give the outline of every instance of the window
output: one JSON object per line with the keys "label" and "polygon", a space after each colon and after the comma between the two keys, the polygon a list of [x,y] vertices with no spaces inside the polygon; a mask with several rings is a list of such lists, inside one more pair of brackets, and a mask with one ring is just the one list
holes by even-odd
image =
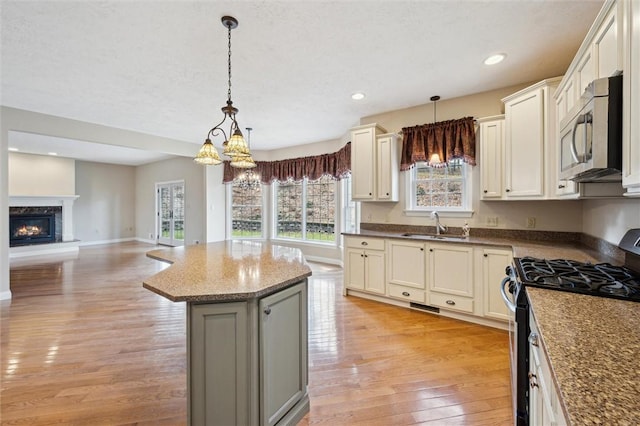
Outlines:
{"label": "window", "polygon": [[426,163],[418,163],[410,170],[406,172],[408,176],[407,189],[408,187],[407,211],[416,213],[436,210],[440,212],[461,212],[470,213],[470,167],[458,158],[449,162],[443,167],[431,167]]}
{"label": "window", "polygon": [[330,176],[324,176],[312,182],[306,179],[297,182],[291,181],[274,183],[275,234],[274,238],[296,239],[317,242],[324,242],[328,243],[336,241],[335,229],[336,207],[336,192],[337,182]]}
{"label": "window", "polygon": [[231,238],[263,238],[263,193],[262,186],[259,181],[235,180],[231,184]]}

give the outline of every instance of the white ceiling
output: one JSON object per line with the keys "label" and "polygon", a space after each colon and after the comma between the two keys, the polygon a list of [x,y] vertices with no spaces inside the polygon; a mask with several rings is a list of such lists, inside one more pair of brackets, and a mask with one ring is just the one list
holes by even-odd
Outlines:
{"label": "white ceiling", "polygon": [[[222,119],[221,109],[227,98],[227,33],[219,18],[228,14],[239,19],[239,27],[232,31],[232,96],[241,128],[252,127],[251,147],[264,150],[340,138],[360,117],[427,103],[432,95],[451,98],[556,76],[564,73],[604,1],[569,0],[399,1],[263,1],[28,1],[2,0],[1,104],[7,106],[201,144],[208,130]],[[498,52],[508,53],[506,61],[490,68],[481,62],[487,55]],[[350,98],[355,91],[364,91],[368,97],[358,103]]]}

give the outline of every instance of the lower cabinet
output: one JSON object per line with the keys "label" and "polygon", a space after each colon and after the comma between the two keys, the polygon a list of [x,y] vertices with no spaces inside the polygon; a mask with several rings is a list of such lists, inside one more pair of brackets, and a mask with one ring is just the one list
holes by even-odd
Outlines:
{"label": "lower cabinet", "polygon": [[307,328],[307,280],[261,299],[244,302],[205,304],[188,303],[188,357],[189,369],[188,385],[189,425],[261,425],[296,424],[309,410],[309,401],[307,391],[308,377]]}
{"label": "lower cabinet", "polygon": [[481,246],[459,242],[429,242],[422,240],[345,236],[344,273],[344,294],[354,293],[364,297],[370,297],[380,301],[414,303],[425,306],[426,311],[429,307],[438,308],[443,313],[462,319],[503,328],[510,316],[500,293],[500,283],[505,276],[505,268],[511,264],[512,249]]}
{"label": "lower cabinet", "polygon": [[510,316],[510,312],[504,302],[500,293],[500,284],[502,280],[506,275],[505,268],[512,263],[512,251],[501,249],[487,249],[482,249],[482,284],[484,301],[483,305],[484,309],[483,313],[485,317],[508,321]]}
{"label": "lower cabinet", "polygon": [[381,239],[363,238],[353,238],[345,237],[346,246],[345,257],[346,259],[344,273],[344,284],[346,288],[364,291],[381,295],[386,295],[386,281],[385,266],[386,262],[385,241]]}
{"label": "lower cabinet", "polygon": [[530,313],[530,324],[531,332],[529,338],[529,356],[530,360],[529,373],[529,413],[531,425],[546,425],[563,426],[567,424],[556,389],[553,377],[541,338],[534,317]]}

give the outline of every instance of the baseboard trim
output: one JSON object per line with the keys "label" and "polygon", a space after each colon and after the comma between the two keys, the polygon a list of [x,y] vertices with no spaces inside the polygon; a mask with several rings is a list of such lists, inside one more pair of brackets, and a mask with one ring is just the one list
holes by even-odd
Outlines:
{"label": "baseboard trim", "polygon": [[132,240],[134,240],[140,242],[148,243],[149,244],[158,245],[156,240],[152,239],[148,239],[137,237]]}
{"label": "baseboard trim", "polygon": [[327,257],[312,256],[304,255],[305,259],[309,261],[314,262],[328,264],[334,265],[338,266],[343,267],[343,263],[341,259],[325,258]]}
{"label": "baseboard trim", "polygon": [[117,243],[123,242],[136,241],[136,238],[132,237],[128,237],[130,238],[122,238],[106,240],[86,241],[84,241],[79,244],[81,247],[86,246],[99,245]]}
{"label": "baseboard trim", "polygon": [[1,292],[0,295],[0,300],[9,300],[12,298],[12,294],[10,290],[6,290],[8,291]]}

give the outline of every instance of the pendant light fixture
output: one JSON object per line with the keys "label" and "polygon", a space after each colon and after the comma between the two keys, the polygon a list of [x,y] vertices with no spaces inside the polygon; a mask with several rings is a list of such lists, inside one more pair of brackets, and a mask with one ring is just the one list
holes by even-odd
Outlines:
{"label": "pendant light fixture", "polygon": [[[242,189],[254,190],[260,187],[261,183],[259,174],[254,173],[252,169],[256,167],[256,164],[251,156],[239,159],[232,159],[231,165],[238,168],[242,168],[247,169],[235,177],[234,182]],[[247,131],[247,140],[250,148],[251,133],[252,128],[245,128]]]}
{"label": "pendant light fixture", "polygon": [[[433,153],[430,158],[429,163],[430,166],[437,165],[441,163],[441,160],[438,153]],[[430,98],[430,99],[433,103],[434,116],[433,123],[434,125],[436,122],[436,103],[439,99],[440,101],[440,96],[435,95]]]}
{"label": "pendant light fixture", "polygon": [[[234,107],[231,98],[231,30],[238,26],[238,22],[234,17],[228,16],[224,16],[221,20],[223,25],[228,29],[228,98],[225,106],[221,108],[224,115],[223,120],[209,131],[203,145],[194,159],[197,164],[212,165],[220,165],[222,161],[216,149],[211,140],[212,138],[222,134],[224,138],[223,147],[223,154],[232,158],[232,166],[236,167],[241,164],[239,160],[250,156],[249,148],[244,138],[236,120],[236,116],[238,109]],[[221,127],[228,117],[231,121],[229,133],[229,137]]]}
{"label": "pendant light fixture", "polygon": [[[240,156],[232,156],[231,162],[230,164],[232,167],[246,169],[251,169],[256,167],[256,164],[253,159],[251,155],[249,155],[244,157]],[[250,149],[250,134],[253,129],[251,128],[246,128],[248,135],[248,149]],[[250,170],[244,176],[253,175],[253,174]]]}

